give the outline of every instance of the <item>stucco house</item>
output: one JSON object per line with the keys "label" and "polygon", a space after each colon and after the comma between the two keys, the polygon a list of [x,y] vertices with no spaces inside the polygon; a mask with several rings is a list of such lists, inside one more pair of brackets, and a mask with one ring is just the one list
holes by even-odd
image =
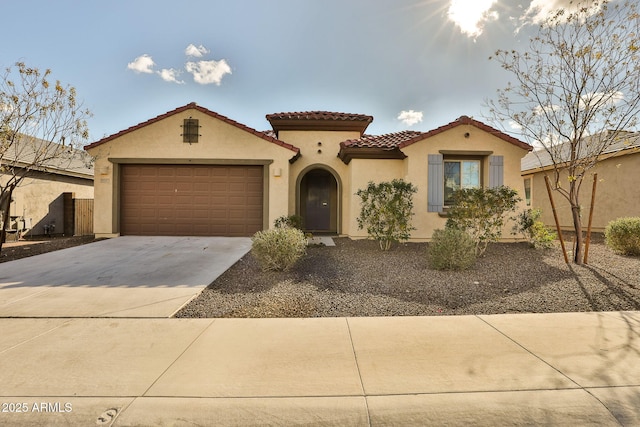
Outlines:
{"label": "stucco house", "polygon": [[246,236],[273,226],[274,220],[280,216],[297,214],[303,218],[304,228],[312,232],[337,234],[355,238],[366,237],[366,231],[358,229],[356,219],[360,211],[360,203],[355,193],[370,181],[379,182],[401,177],[419,188],[414,197],[413,240],[428,240],[435,229],[445,227],[447,205],[453,190],[460,187],[509,185],[524,195],[523,181],[520,175],[520,159],[531,149],[529,145],[471,118],[465,116],[429,132],[406,131],[376,136],[364,134],[373,119],[370,115],[318,111],[270,114],[266,116],[273,129],[263,133],[195,104],[191,103],[104,138],[84,147],[95,159],[95,210],[94,229],[97,237],[112,237],[120,235],[201,235]]}
{"label": "stucco house", "polygon": [[[621,217],[640,216],[640,179],[640,133],[622,132],[599,158],[596,166],[586,173],[580,193],[580,201],[582,208],[582,225],[587,228],[593,183],[593,174],[598,173],[598,178],[593,216],[592,231],[603,232],[609,222]],[[550,155],[541,148],[528,154],[521,160],[521,167],[525,188],[527,205],[543,210],[541,219],[548,227],[556,227],[544,177],[548,174],[553,183],[554,170]],[[561,229],[574,230],[569,202],[554,190],[553,196]],[[565,172],[560,179],[562,184],[569,181]],[[588,138],[583,142],[588,143]]]}
{"label": "stucco house", "polygon": [[17,188],[13,191],[6,228],[8,232],[7,239],[15,239],[19,234],[26,235],[65,234],[65,207],[64,194],[71,195],[78,199],[93,199],[93,166],[87,153],[81,150],[71,150],[66,155],[46,161],[37,169],[33,168],[32,147],[46,147],[58,151],[59,144],[36,142],[43,141],[30,136],[22,135],[10,149],[5,149],[0,157],[0,185],[5,186],[12,175],[26,176]]}

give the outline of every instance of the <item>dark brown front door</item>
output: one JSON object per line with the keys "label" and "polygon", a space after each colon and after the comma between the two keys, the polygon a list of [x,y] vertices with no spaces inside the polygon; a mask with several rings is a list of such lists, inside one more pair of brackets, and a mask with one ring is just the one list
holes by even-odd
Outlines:
{"label": "dark brown front door", "polygon": [[305,229],[309,231],[328,232],[336,232],[336,216],[337,189],[336,180],[329,171],[319,169],[308,172],[303,178],[300,186],[301,196],[301,212],[304,219],[304,223]]}

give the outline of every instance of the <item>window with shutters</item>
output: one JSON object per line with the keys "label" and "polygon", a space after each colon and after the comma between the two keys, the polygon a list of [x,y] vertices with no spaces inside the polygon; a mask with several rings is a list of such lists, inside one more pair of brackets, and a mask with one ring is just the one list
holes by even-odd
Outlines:
{"label": "window with shutters", "polygon": [[[472,188],[477,188],[485,186],[492,188],[502,186],[504,182],[504,157],[500,155],[494,155],[490,152],[480,152],[471,154],[467,153],[458,155],[450,153],[442,154],[428,154],[428,204],[427,208],[428,212],[437,212],[441,214],[445,213],[447,207],[453,203],[453,194],[457,189]],[[484,169],[488,167],[486,177]],[[488,183],[484,182],[488,177]]]}
{"label": "window with shutters", "polygon": [[477,188],[481,187],[481,159],[448,159],[444,158],[444,202],[445,206],[453,204],[453,195],[458,189]]}

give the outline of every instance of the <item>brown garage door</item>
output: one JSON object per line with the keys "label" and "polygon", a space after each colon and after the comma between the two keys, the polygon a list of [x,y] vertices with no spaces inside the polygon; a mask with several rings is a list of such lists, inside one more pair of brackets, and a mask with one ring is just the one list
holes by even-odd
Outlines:
{"label": "brown garage door", "polygon": [[239,236],[249,236],[262,229],[263,199],[263,166],[181,165],[140,165],[126,164],[121,167],[121,205],[120,221],[121,234],[126,235]]}

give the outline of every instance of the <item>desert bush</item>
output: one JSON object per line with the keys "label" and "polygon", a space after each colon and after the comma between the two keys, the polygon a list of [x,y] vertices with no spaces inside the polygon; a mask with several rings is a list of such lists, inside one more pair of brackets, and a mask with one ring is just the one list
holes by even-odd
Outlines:
{"label": "desert bush", "polygon": [[501,237],[502,229],[507,213],[515,210],[517,203],[521,200],[517,195],[516,191],[506,186],[492,188],[470,188],[457,190],[453,197],[454,202],[448,211],[447,228],[454,228],[467,232],[476,244],[476,256],[483,255],[489,242],[495,242]]}
{"label": "desert bush", "polygon": [[552,247],[554,241],[557,237],[556,233],[551,231],[545,226],[543,222],[539,220],[542,212],[540,209],[526,209],[515,217],[516,223],[513,228],[513,234],[520,233],[532,247],[547,249]]}
{"label": "desert bush", "polygon": [[302,217],[298,215],[292,215],[286,216],[284,215],[277,218],[274,222],[274,226],[277,228],[285,227],[289,227],[298,229],[302,229]]}
{"label": "desert bush", "polygon": [[429,265],[432,269],[441,270],[463,270],[468,268],[474,264],[476,259],[476,245],[472,238],[465,232],[461,230],[452,228],[445,228],[444,230],[440,229],[433,231],[432,239],[427,248]]}
{"label": "desert bush", "polygon": [[358,190],[355,194],[361,198],[361,211],[357,221],[359,229],[366,228],[368,235],[379,242],[380,248],[384,250],[389,250],[393,242],[404,241],[408,240],[411,231],[415,229],[410,222],[413,215],[413,195],[417,190],[414,185],[401,179],[395,179],[390,182],[384,182],[377,184],[369,182],[367,188]]}
{"label": "desert bush", "polygon": [[264,271],[285,271],[290,269],[295,263],[299,259],[305,254],[307,241],[305,235],[301,230],[286,226],[257,232],[252,238],[252,253],[256,258]]}
{"label": "desert bush", "polygon": [[606,245],[616,252],[622,254],[627,255],[640,256],[640,217],[626,217],[620,218],[613,221],[609,222],[605,229],[605,237]]}

